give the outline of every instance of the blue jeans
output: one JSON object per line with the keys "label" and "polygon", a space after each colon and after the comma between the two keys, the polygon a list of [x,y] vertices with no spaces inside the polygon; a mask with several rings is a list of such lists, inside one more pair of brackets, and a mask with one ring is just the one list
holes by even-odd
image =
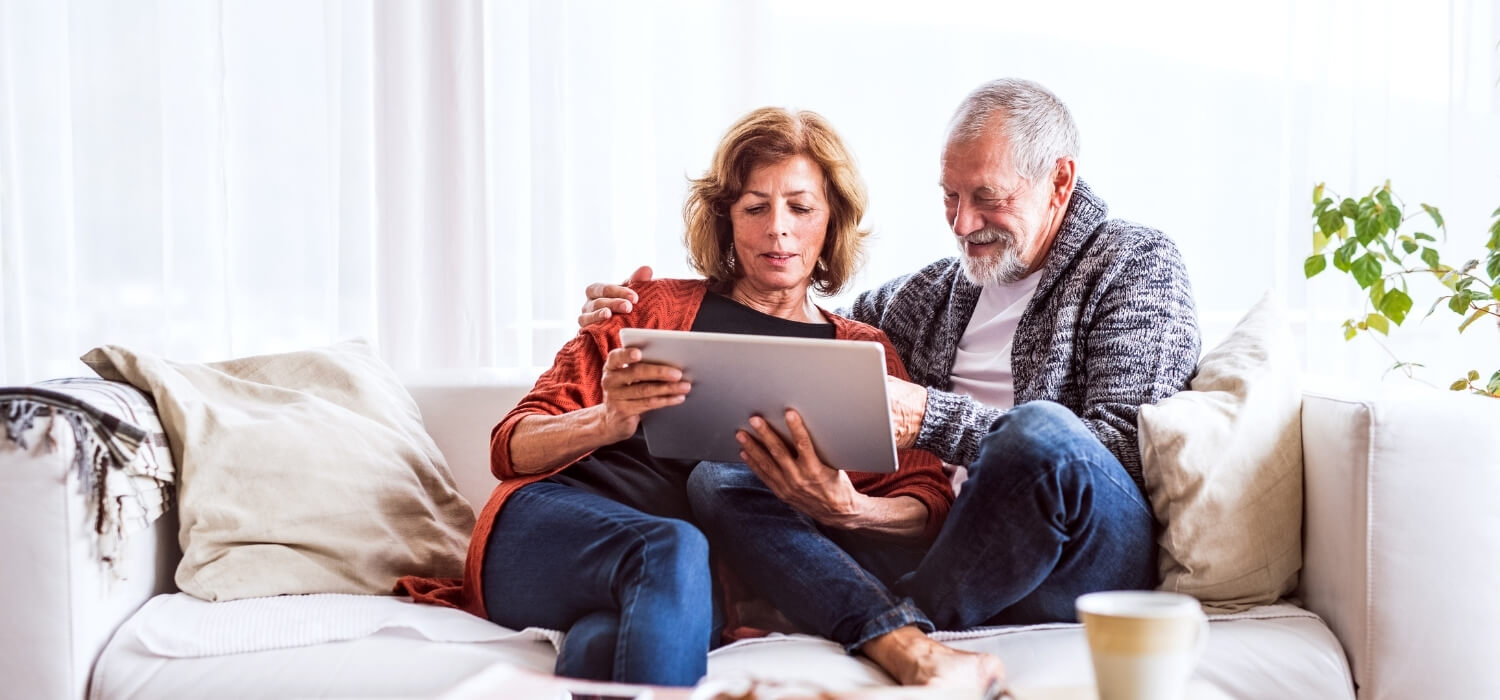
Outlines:
{"label": "blue jeans", "polygon": [[[824,533],[781,502],[744,465],[700,464],[688,484],[695,515],[713,545],[757,591],[795,622],[852,649],[907,622],[923,628],[961,629],[983,625],[1074,621],[1073,599],[1086,592],[1109,589],[1150,589],[1156,584],[1154,518],[1145,498],[1117,460],[1068,409],[1051,402],[1030,402],[1005,414],[992,427],[940,535],[924,552],[906,544],[848,533]],[[849,566],[873,558],[864,548],[881,549],[882,573]],[[853,553],[829,549],[835,537],[856,542]],[[893,582],[888,569],[905,567]]]}
{"label": "blue jeans", "polygon": [[891,592],[895,581],[919,563],[926,549],[918,542],[905,543],[889,538],[824,528],[777,497],[745,464],[705,462],[698,464],[688,481],[688,494],[693,513],[715,551],[757,595],[767,600],[799,627],[842,644],[851,653],[870,640],[904,626],[912,624],[930,633],[935,627],[912,600]]}
{"label": "blue jeans", "polygon": [[688,687],[705,675],[712,618],[707,542],[695,527],[683,521],[649,515],[604,497],[556,483],[538,482],[523,487],[509,497],[492,529],[483,564],[483,593],[490,620],[515,630],[534,625],[568,632],[556,662],[556,674],[574,678]]}
{"label": "blue jeans", "polygon": [[917,569],[900,582],[943,629],[961,629],[983,625],[1026,624],[1077,620],[1073,601],[1083,593],[1114,589],[1151,589],[1157,584],[1153,512],[1139,489],[1116,459],[1069,409],[1050,401],[1036,401],[1021,405],[998,418],[982,441],[980,452],[940,534]]}

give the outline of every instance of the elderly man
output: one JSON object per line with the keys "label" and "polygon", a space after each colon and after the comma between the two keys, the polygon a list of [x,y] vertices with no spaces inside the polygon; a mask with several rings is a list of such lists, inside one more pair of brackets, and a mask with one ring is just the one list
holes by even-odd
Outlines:
{"label": "elderly man", "polygon": [[[1199,357],[1200,338],[1186,270],[1172,241],[1155,229],[1108,218],[1105,202],[1077,177],[1078,133],[1069,111],[1051,92],[1031,81],[1007,79],[983,84],[962,102],[949,125],[940,178],[946,218],[961,253],[860,295],[846,315],[886,331],[916,383],[894,381],[889,388],[899,444],[930,450],[952,465],[967,465],[968,477],[938,538],[912,561],[896,592],[912,597],[940,629],[1073,620],[1075,597],[1094,590],[1153,588],[1157,581],[1152,511],[1144,494],[1136,421],[1139,408],[1184,389]],[[749,444],[749,463],[773,490],[787,488],[799,466],[789,445],[765,437]],[[593,285],[580,324],[629,311],[633,293],[623,286]],[[736,511],[726,498],[710,517],[735,522],[758,514]],[[735,543],[736,557],[755,561],[754,543]]]}

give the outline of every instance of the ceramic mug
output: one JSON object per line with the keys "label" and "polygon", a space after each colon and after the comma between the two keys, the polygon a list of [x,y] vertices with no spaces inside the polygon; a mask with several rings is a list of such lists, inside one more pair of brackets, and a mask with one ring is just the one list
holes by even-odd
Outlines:
{"label": "ceramic mug", "polygon": [[1206,645],[1209,631],[1207,620],[1197,600],[1187,595],[1154,591],[1110,591],[1080,595],[1075,604],[1079,619],[1084,624],[1100,700],[1179,700]]}

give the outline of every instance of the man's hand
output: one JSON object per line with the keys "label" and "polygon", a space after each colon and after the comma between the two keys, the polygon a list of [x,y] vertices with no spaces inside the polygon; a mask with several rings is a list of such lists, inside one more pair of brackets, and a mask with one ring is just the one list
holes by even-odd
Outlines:
{"label": "man's hand", "polygon": [[637,293],[625,285],[648,281],[653,278],[653,270],[648,266],[642,266],[633,273],[622,286],[605,283],[595,283],[588,286],[585,293],[587,298],[577,322],[581,328],[609,319],[615,313],[630,313],[639,299]]}
{"label": "man's hand", "polygon": [[863,514],[869,498],[855,489],[845,472],[828,467],[818,459],[810,436],[799,414],[789,409],[785,414],[792,441],[790,448],[768,423],[757,415],[750,420],[754,434],[738,430],[736,436],[741,445],[743,460],[780,499],[822,524],[847,530],[855,525]]}
{"label": "man's hand", "polygon": [[690,383],[682,380],[681,369],[665,365],[640,362],[642,356],[639,348],[623,347],[611,351],[607,356],[601,381],[604,397],[602,405],[606,430],[611,443],[628,438],[636,432],[641,415],[651,410],[682,403],[691,389]]}
{"label": "man's hand", "polygon": [[927,388],[894,377],[886,376],[888,398],[896,442],[899,448],[910,448],[914,446],[924,417],[927,398]]}

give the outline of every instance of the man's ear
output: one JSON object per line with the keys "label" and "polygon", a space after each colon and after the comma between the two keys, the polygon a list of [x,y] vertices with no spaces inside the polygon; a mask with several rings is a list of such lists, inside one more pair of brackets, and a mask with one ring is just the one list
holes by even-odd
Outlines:
{"label": "man's ear", "polygon": [[1059,208],[1065,208],[1076,185],[1076,160],[1070,157],[1058,158],[1052,181],[1051,203]]}

